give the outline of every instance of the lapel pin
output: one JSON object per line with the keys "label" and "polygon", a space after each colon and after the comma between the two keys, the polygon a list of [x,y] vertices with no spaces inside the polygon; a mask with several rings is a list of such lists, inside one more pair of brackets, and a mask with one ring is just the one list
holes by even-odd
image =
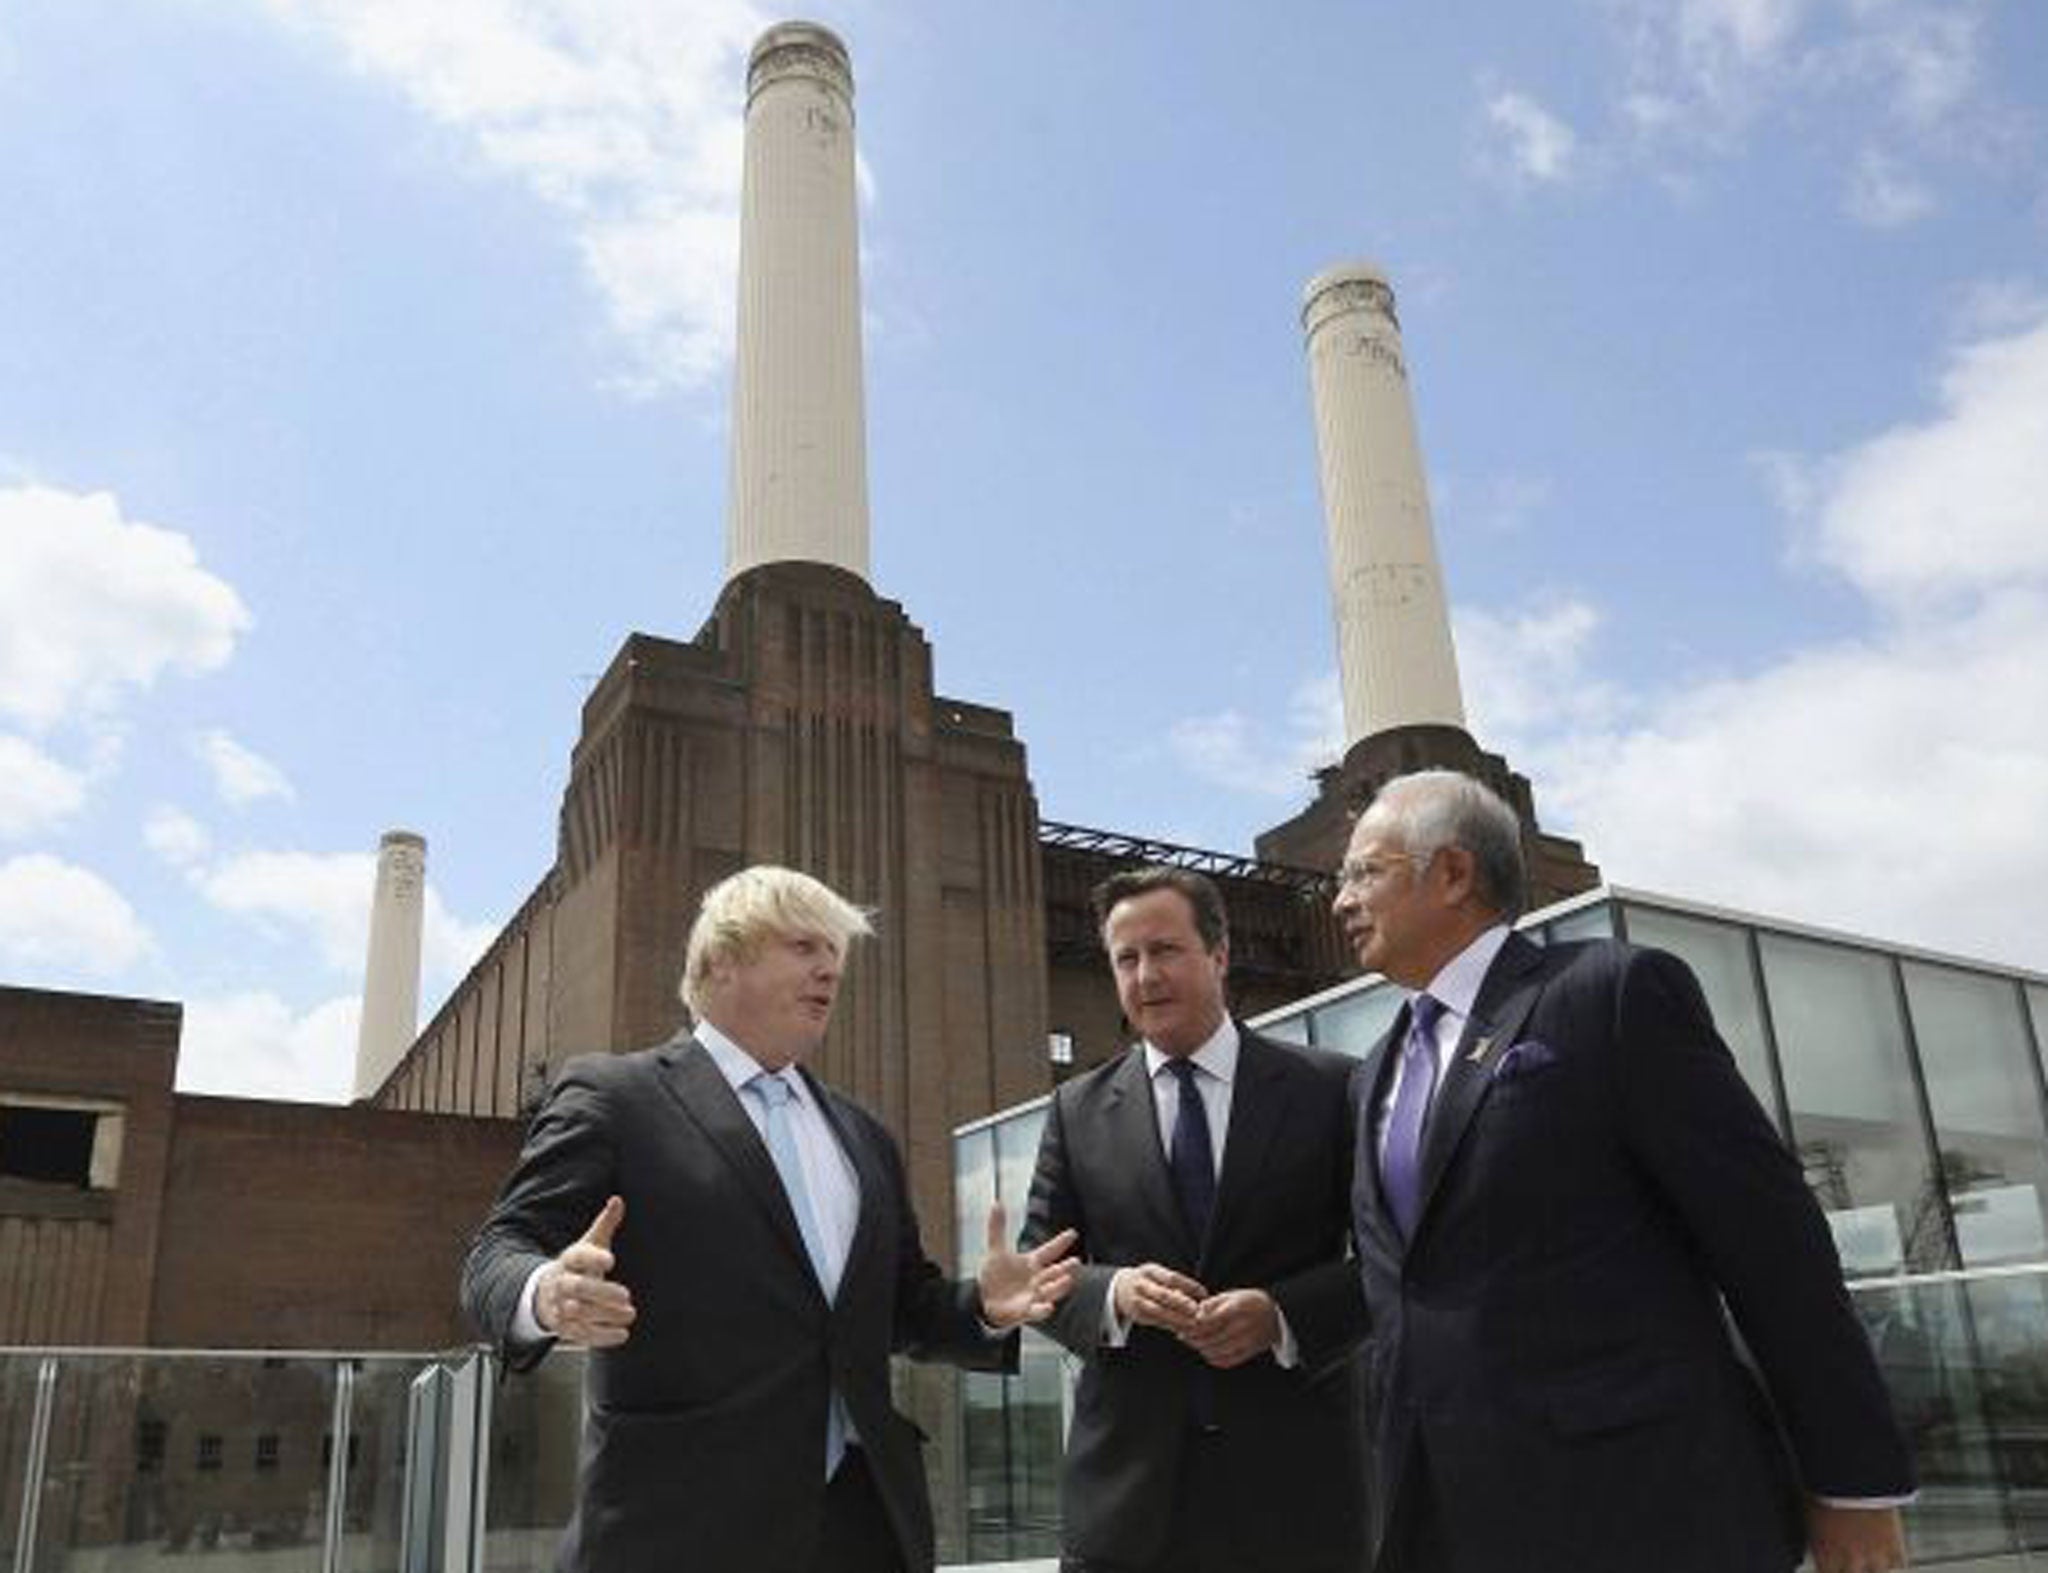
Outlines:
{"label": "lapel pin", "polygon": [[1483,1064],[1491,1052],[1495,1040],[1491,1035],[1478,1037],[1466,1058],[1474,1064]]}

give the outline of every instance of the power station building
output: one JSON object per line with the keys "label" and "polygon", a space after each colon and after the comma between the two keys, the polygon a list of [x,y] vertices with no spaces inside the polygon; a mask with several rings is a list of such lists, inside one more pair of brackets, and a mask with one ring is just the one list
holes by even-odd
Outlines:
{"label": "power station building", "polygon": [[1261,837],[1254,857],[1208,852],[1042,821],[1022,742],[1004,711],[937,692],[932,648],[903,608],[870,585],[850,61],[838,38],[808,23],[772,28],[753,49],[748,80],[726,584],[694,639],[629,634],[586,703],[560,815],[557,859],[482,959],[371,1097],[393,1109],[514,1116],[568,1055],[659,1042],[684,1021],[675,985],[687,929],[704,888],[749,862],[802,867],[879,913],[878,936],[850,970],[819,1071],[883,1116],[904,1142],[920,1212],[942,1237],[951,1208],[946,1133],[959,1123],[1047,1090],[1058,1063],[1093,1064],[1122,1046],[1121,1025],[1086,902],[1090,888],[1113,869],[1146,859],[1187,862],[1217,876],[1231,905],[1234,993],[1242,1009],[1265,1009],[1337,981],[1349,968],[1328,904],[1349,819],[1389,773],[1445,763],[1486,776],[1521,811],[1544,895],[1565,895],[1598,882],[1576,847],[1538,830],[1528,785],[1467,735],[1391,288],[1372,268],[1340,268],[1312,283],[1303,316],[1315,399],[1350,750],[1303,814]]}
{"label": "power station building", "polygon": [[[1606,887],[1577,844],[1540,827],[1529,782],[1468,732],[1391,284],[1374,266],[1346,263],[1309,282],[1301,314],[1315,419],[1346,733],[1308,802],[1239,854],[1044,819],[1010,715],[937,690],[933,649],[907,610],[871,582],[851,62],[830,31],[794,22],[769,29],[750,57],[725,582],[689,638],[630,631],[585,702],[560,808],[555,858],[467,976],[415,1033],[424,842],[395,831],[381,845],[353,1105],[321,1107],[175,1094],[177,1005],[0,987],[0,1346],[34,1346],[43,1377],[0,1361],[0,1526],[35,1526],[13,1483],[79,1458],[56,1544],[210,1546],[230,1519],[252,1546],[397,1535],[397,1509],[353,1472],[358,1445],[393,1460],[406,1449],[405,1373],[350,1355],[327,1387],[276,1359],[281,1422],[243,1438],[247,1479],[228,1474],[233,1383],[115,1375],[66,1411],[51,1346],[425,1352],[464,1342],[452,1290],[463,1245],[517,1151],[522,1119],[569,1056],[641,1048],[677,1030],[683,940],[706,887],[751,862],[800,866],[878,913],[877,935],[849,970],[818,1072],[881,1115],[902,1142],[929,1251],[967,1265],[980,1208],[1026,1183],[1039,1101],[1059,1076],[1117,1053],[1126,1038],[1086,900],[1107,873],[1140,862],[1175,862],[1215,876],[1230,908],[1233,1002],[1284,1035],[1361,1052],[1393,1013],[1393,991],[1354,972],[1328,908],[1350,820],[1392,774],[1443,765],[1487,780],[1520,817],[1544,933],[1614,932],[1679,950],[1699,969],[1740,1062],[1828,1206],[1862,1300],[1954,1354],[1958,1383],[1995,1369],[2009,1402],[1923,1411],[1942,1469],[1980,1496],[2002,1420],[2048,1435],[2048,1289],[2022,1265],[2048,1258],[2048,978],[1886,949]],[[993,1555],[1040,1549],[1060,1412],[1058,1376],[1039,1359],[1020,1377],[911,1396],[933,1428],[942,1536]],[[573,1463],[573,1369],[507,1391],[493,1452],[495,1532],[550,1539]],[[2001,1273],[1995,1301],[1975,1282],[1893,1288],[1894,1277]],[[349,1437],[347,1407],[374,1390],[376,1423]],[[1954,1544],[2000,1545],[1978,1515]],[[324,1528],[304,1507],[327,1480]]]}
{"label": "power station building", "polygon": [[[1348,746],[1301,813],[1262,836],[1250,856],[1045,820],[1009,714],[937,690],[932,647],[906,610],[871,584],[851,65],[842,42],[822,26],[790,22],[764,33],[749,61],[725,584],[692,638],[630,632],[586,700],[559,813],[556,857],[472,970],[415,1036],[425,842],[402,830],[382,838],[352,1110],[173,1096],[176,1007],[9,990],[0,1001],[0,1168],[0,1342],[205,1342],[174,1307],[188,1237],[160,1224],[206,1187],[192,1154],[240,1128],[232,1154],[245,1183],[214,1199],[260,1236],[259,1199],[372,1215],[399,1175],[434,1221],[436,1264],[447,1262],[516,1147],[517,1124],[567,1057],[659,1042],[684,1021],[676,986],[687,931],[704,888],[750,862],[783,862],[811,872],[878,913],[877,936],[849,971],[818,1071],[881,1115],[900,1138],[933,1250],[952,1248],[952,1132],[1120,1049],[1125,1035],[1087,901],[1106,874],[1138,862],[1177,862],[1213,874],[1230,903],[1234,1001],[1250,1014],[1334,985],[1352,970],[1328,906],[1348,821],[1390,773],[1436,763],[1483,775],[1522,813],[1540,900],[1597,884],[1577,846],[1539,829],[1528,783],[1467,734],[1392,288],[1372,266],[1337,267],[1310,283],[1301,316],[1315,409]],[[422,1347],[462,1336],[439,1292],[360,1314],[347,1308],[350,1252],[309,1233],[215,1266],[248,1281],[223,1303],[276,1304],[292,1251],[318,1253],[292,1316],[251,1317],[233,1341]],[[123,1137],[80,1203],[70,1158],[29,1157],[36,1109],[70,1099]],[[36,1043],[78,1043],[84,1022],[100,1023],[95,1051],[44,1054]],[[443,1167],[408,1170],[415,1151]]]}

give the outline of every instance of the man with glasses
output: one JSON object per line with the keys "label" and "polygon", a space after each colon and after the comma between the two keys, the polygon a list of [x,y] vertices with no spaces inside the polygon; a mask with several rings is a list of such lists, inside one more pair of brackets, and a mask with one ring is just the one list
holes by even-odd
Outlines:
{"label": "man with glasses", "polygon": [[1512,809],[1474,779],[1433,770],[1388,781],[1353,829],[1335,909],[1361,965],[1416,993],[1360,1070],[1354,1232],[1371,1324],[1381,1571],[1408,1573],[1787,1573],[1809,1547],[1819,1573],[1872,1573],[1905,1565],[1898,1505],[1912,1494],[1912,1471],[1869,1346],[1849,1303],[1826,1224],[1799,1171],[1714,1029],[1697,981],[1675,957],[1603,940],[1538,947],[1510,931],[1525,891],[1519,825]]}

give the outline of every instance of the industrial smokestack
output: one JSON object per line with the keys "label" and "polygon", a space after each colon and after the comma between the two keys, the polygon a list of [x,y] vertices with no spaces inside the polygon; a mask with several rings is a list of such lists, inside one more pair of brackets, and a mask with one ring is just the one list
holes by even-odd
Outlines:
{"label": "industrial smokestack", "polygon": [[845,46],[832,32],[812,22],[790,22],[771,27],[750,53],[741,221],[740,275],[728,530],[728,580],[761,563],[785,560],[823,561],[867,577],[869,544],[851,69]]}
{"label": "industrial smokestack", "polygon": [[360,1101],[373,1095],[393,1071],[416,1035],[421,959],[425,842],[418,834],[394,829],[381,837],[370,927],[359,1034],[354,1097]]}
{"label": "industrial smokestack", "polygon": [[1437,557],[1392,288],[1377,267],[1358,262],[1325,271],[1306,286],[1302,316],[1312,382],[1345,715],[1345,746],[1389,728],[1416,725],[1465,726],[1442,573]]}

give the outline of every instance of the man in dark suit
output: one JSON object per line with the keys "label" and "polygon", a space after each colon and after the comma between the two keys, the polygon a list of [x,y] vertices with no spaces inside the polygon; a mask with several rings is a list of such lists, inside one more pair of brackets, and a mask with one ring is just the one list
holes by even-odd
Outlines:
{"label": "man in dark suit", "polygon": [[1912,1494],[1912,1471],[1867,1341],[1852,1311],[1826,1225],[1795,1160],[1742,1080],[1691,974],[1674,956],[1606,941],[1535,946],[1508,929],[1524,898],[1519,823],[1500,798],[1464,775],[1434,770],[1389,781],[1354,827],[1335,908],[1362,965],[1418,992],[1361,1068],[1354,1226],[1371,1318],[1379,1500],[1386,1514],[1377,1567],[1420,1573],[1785,1573],[1808,1544],[1820,1573],[1860,1573],[1904,1565],[1898,1504]]}
{"label": "man in dark suit", "polygon": [[813,878],[783,868],[752,867],[710,889],[690,936],[682,989],[697,1028],[654,1049],[569,1063],[533,1122],[521,1158],[471,1249],[462,1278],[463,1306],[515,1370],[533,1365],[558,1340],[590,1347],[580,1500],[557,1563],[571,1573],[924,1573],[933,1567],[933,1532],[917,1429],[891,1405],[887,1358],[895,1350],[984,1369],[1014,1368],[1016,1341],[993,1330],[1044,1317],[1071,1284],[1070,1235],[1023,1256],[1003,1247],[1000,1213],[990,1216],[990,1253],[976,1283],[950,1283],[923,1254],[896,1145],[879,1122],[801,1068],[827,1028],[848,945],[868,929],[866,916]]}
{"label": "man in dark suit", "polygon": [[1095,893],[1095,908],[1125,1017],[1142,1039],[1127,1054],[1059,1087],[1047,1114],[1023,1239],[1030,1244],[1078,1229],[1086,1262],[1046,1330],[1082,1360],[1062,1483],[1064,1567],[1070,1573],[1350,1573],[1366,1549],[1359,1346],[1365,1315],[1356,1272],[1346,1258],[1350,1169],[1349,1060],[1268,1041],[1234,1024],[1224,1008],[1228,950],[1222,899],[1211,881],[1184,870],[1154,868],[1114,876]]}

